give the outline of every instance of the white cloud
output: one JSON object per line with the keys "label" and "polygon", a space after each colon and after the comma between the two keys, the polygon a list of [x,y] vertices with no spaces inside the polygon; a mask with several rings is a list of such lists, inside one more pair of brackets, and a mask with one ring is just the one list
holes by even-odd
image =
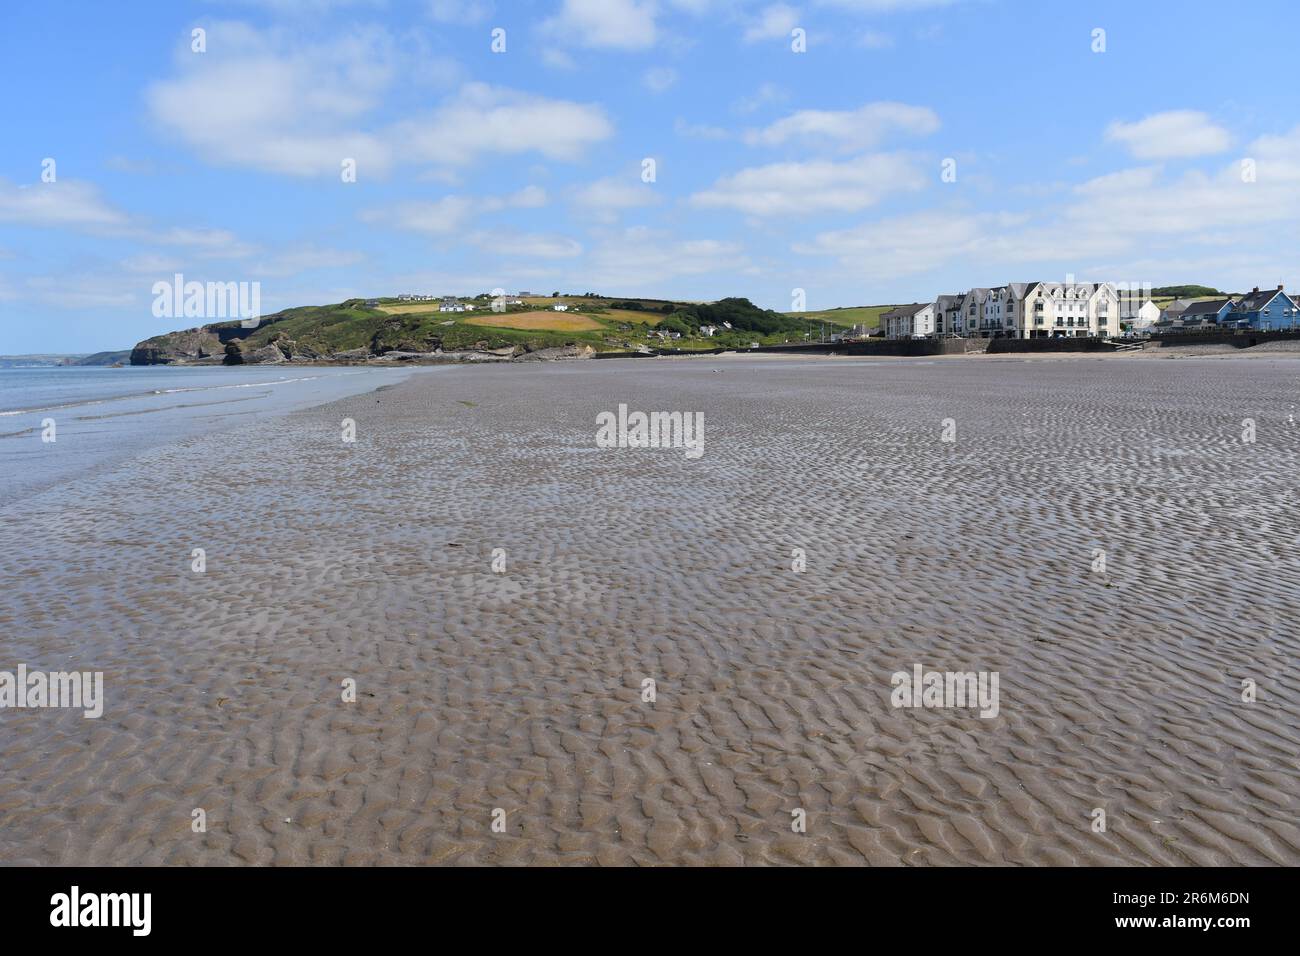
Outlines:
{"label": "white cloud", "polygon": [[626,49],[644,49],[653,46],[657,40],[656,5],[652,0],[564,0],[558,15],[542,23],[543,32],[552,39],[583,47]]}
{"label": "white cloud", "polygon": [[831,256],[864,277],[881,278],[922,273],[977,250],[987,231],[976,216],[929,211],[871,222],[847,229],[822,232],[811,242],[795,244],[794,251],[802,254]]}
{"label": "white cloud", "polygon": [[962,0],[816,0],[819,6],[838,8],[851,12],[870,14],[901,12],[928,9],[952,5]]}
{"label": "white cloud", "polygon": [[391,78],[396,51],[386,33],[376,29],[355,29],[336,42],[318,45],[295,44],[276,33],[263,34],[239,23],[213,23],[208,29],[209,52],[199,57],[187,52],[177,57],[178,75],[148,87],[145,98],[155,122],[213,162],[297,175],[338,174],[345,157],[357,160],[359,175],[384,174],[392,162],[390,147],[376,133],[355,128],[357,123],[380,103]]}
{"label": "white cloud", "polygon": [[156,123],[212,162],[298,176],[340,175],[344,159],[355,160],[358,179],[385,177],[397,162],[465,166],[486,155],[534,152],[558,161],[576,159],[588,145],[612,136],[612,126],[599,106],[552,99],[479,83],[464,84],[429,113],[382,126],[374,121],[399,70],[405,81],[408,68],[446,80],[448,73],[408,62],[385,31],[368,28],[353,29],[343,39],[329,44],[299,43],[279,32],[260,33],[243,24],[215,24],[209,30],[209,52],[202,56],[185,55],[179,59],[177,76],[151,86],[146,97]]}
{"label": "white cloud", "polygon": [[463,87],[456,95],[441,105],[428,120],[410,120],[398,125],[398,137],[409,156],[429,162],[458,166],[473,163],[484,154],[512,154],[535,152],[554,160],[573,160],[581,157],[588,147],[613,135],[613,126],[599,106],[547,98],[474,82]]}
{"label": "white cloud", "polygon": [[851,111],[802,110],[759,130],[750,130],[745,137],[751,145],[775,146],[794,141],[813,144],[828,143],[847,150],[872,148],[887,136],[895,133],[927,135],[937,131],[941,123],[932,109],[895,102],[873,102]]}
{"label": "white cloud", "polygon": [[50,307],[68,310],[128,307],[137,301],[137,295],[123,284],[123,276],[109,277],[80,272],[69,272],[56,275],[30,277],[25,284],[28,293],[21,298],[30,299]]}
{"label": "white cloud", "polygon": [[512,209],[540,208],[547,203],[546,190],[536,186],[529,186],[511,195],[496,197],[477,197],[449,195],[436,200],[407,200],[394,205],[364,210],[360,215],[361,220],[373,225],[436,236],[448,236],[465,232],[480,215]]}
{"label": "white cloud", "polygon": [[764,82],[753,95],[739,99],[733,107],[736,112],[744,114],[752,113],[766,106],[782,102],[788,99],[788,93],[776,84],[771,82]]}
{"label": "white cloud", "polygon": [[318,270],[337,270],[356,265],[366,260],[365,254],[355,250],[343,250],[319,247],[311,244],[306,244],[281,251],[256,264],[250,274],[261,277],[285,277]]}
{"label": "white cloud", "polygon": [[254,254],[255,249],[252,245],[242,241],[233,233],[227,230],[190,227],[175,227],[162,232],[146,231],[139,237],[151,241],[156,241],[165,245],[177,246],[195,250],[194,254],[203,258],[218,259],[241,258]]}
{"label": "white cloud", "polygon": [[655,67],[648,70],[643,74],[642,83],[646,88],[655,93],[665,92],[675,84],[678,78],[675,70],[669,67]]}
{"label": "white cloud", "polygon": [[570,284],[617,290],[619,294],[662,294],[664,283],[671,279],[686,276],[713,276],[746,272],[752,268],[742,246],[736,243],[710,239],[679,239],[659,230],[637,227],[627,229],[602,241],[586,257],[582,274]]}
{"label": "white cloud", "polygon": [[1202,111],[1180,110],[1154,114],[1132,123],[1114,122],[1106,130],[1106,140],[1124,144],[1137,159],[1149,160],[1202,156],[1225,152],[1231,145],[1231,136],[1225,129],[1217,125]]}
{"label": "white cloud", "polygon": [[544,64],[550,68],[569,71],[576,70],[578,64],[569,53],[554,47],[547,46],[542,49],[541,57]]}
{"label": "white cloud", "polygon": [[913,160],[900,154],[875,154],[862,156],[846,162],[819,161],[779,163],[745,169],[721,178],[711,188],[691,196],[692,204],[703,207],[730,208],[753,216],[804,215],[819,213],[857,211],[874,204],[892,193],[917,190],[924,186],[926,177]]}
{"label": "white cloud", "polygon": [[547,234],[531,234],[500,230],[476,232],[469,237],[469,241],[482,248],[490,250],[495,254],[549,259],[572,258],[582,254],[582,245],[569,237]]}
{"label": "white cloud", "polygon": [[487,0],[429,0],[429,14],[435,21],[454,24],[473,24],[482,22],[494,9],[493,4]]}
{"label": "white cloud", "polygon": [[[1300,126],[1285,135],[1260,137],[1245,149],[1256,165],[1254,182],[1243,179],[1240,159],[1209,173],[1193,170],[1171,178],[1161,165],[1120,170],[1079,183],[1061,194],[1045,197],[1028,212],[927,211],[820,233],[811,241],[794,244],[797,253],[834,258],[850,275],[880,280],[942,268],[995,277],[984,281],[1004,281],[1008,275],[1027,278],[1025,265],[1048,263],[1081,276],[1090,274],[1117,281],[1152,281],[1154,285],[1189,276],[1221,285],[1233,278],[1250,287],[1289,273],[1294,268],[1289,252],[1300,239]],[[1293,241],[1278,241],[1279,229]]]}
{"label": "white cloud", "polygon": [[130,217],[105,201],[94,184],[84,181],[68,180],[30,185],[19,185],[0,179],[0,222],[11,222],[29,226],[83,228],[95,230],[127,226]]}
{"label": "white cloud", "polygon": [[600,221],[607,222],[615,221],[620,213],[628,209],[649,206],[659,202],[659,197],[653,187],[640,181],[639,177],[628,176],[620,177],[615,176],[601,179],[577,190],[574,194],[573,203],[585,214]]}
{"label": "white cloud", "polygon": [[743,37],[746,42],[755,42],[771,39],[788,38],[795,27],[799,25],[800,10],[782,3],[765,6],[746,28]]}
{"label": "white cloud", "polygon": [[718,141],[731,138],[731,133],[724,128],[705,124],[699,124],[691,123],[679,117],[675,120],[674,131],[677,135],[686,138]]}

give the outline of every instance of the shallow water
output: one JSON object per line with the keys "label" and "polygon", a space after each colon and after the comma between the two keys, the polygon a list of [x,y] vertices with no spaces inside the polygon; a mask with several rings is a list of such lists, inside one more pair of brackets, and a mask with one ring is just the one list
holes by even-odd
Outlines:
{"label": "shallow water", "polygon": [[[0,497],[28,494],[83,475],[146,449],[204,433],[216,432],[256,419],[325,403],[405,379],[413,370],[380,368],[222,367],[174,368],[153,366],[120,368],[56,368],[0,369]],[[49,421],[53,421],[53,441],[46,441]]]}

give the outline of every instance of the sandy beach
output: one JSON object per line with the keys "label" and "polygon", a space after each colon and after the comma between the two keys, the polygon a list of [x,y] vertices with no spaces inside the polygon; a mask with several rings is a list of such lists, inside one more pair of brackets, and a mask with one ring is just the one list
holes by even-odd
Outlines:
{"label": "sandy beach", "polygon": [[[103,671],[106,702],[99,720],[66,710],[6,710],[0,720],[0,864],[1151,865],[1300,865],[1300,720],[1297,360],[1285,356],[1164,361],[1073,357],[885,360],[653,359],[433,369],[376,392],[148,450],[109,470],[0,505],[0,666]],[[597,448],[596,418],[619,407],[703,413],[704,454],[692,461],[678,449]],[[892,707],[891,674],[923,668],[998,673],[1000,712]],[[341,420],[356,421],[356,442],[341,441]],[[191,569],[194,548],[207,554],[204,574]]]}

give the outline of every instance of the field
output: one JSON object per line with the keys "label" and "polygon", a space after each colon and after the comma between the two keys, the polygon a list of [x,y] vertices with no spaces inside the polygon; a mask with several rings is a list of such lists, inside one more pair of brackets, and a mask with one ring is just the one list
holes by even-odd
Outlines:
{"label": "field", "polygon": [[435,301],[425,301],[423,302],[415,302],[379,305],[379,310],[393,315],[406,315],[428,313],[437,313],[439,309],[439,303]]}
{"label": "field", "polygon": [[879,326],[881,314],[895,306],[889,305],[875,305],[856,307],[844,307],[812,312],[792,313],[784,313],[813,322],[827,322],[848,327],[859,324],[872,328]]}
{"label": "field", "polygon": [[659,313],[617,309],[606,309],[600,316],[610,322],[618,323],[633,324],[641,323],[652,327],[657,325],[665,316]]}
{"label": "field", "polygon": [[540,311],[508,313],[489,313],[459,320],[464,324],[469,325],[535,331],[577,332],[582,331],[597,331],[605,329],[604,325],[587,315]]}

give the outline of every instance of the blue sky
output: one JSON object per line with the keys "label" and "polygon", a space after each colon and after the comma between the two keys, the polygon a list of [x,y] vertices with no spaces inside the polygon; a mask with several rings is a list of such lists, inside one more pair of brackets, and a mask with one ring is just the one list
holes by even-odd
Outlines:
{"label": "blue sky", "polygon": [[[1300,281],[1300,104],[1300,14],[1293,2],[1032,2],[1024,0],[254,0],[112,3],[9,4],[0,38],[0,353],[125,349],[146,336],[193,323],[152,315],[152,285],[181,271],[187,280],[260,282],[263,311],[365,295],[531,290],[709,299],[738,294],[783,311],[803,288],[808,309],[926,299],[975,286],[1051,278],[1213,285],[1232,290]],[[806,31],[806,53],[792,50],[792,29]],[[206,31],[206,52],[192,51],[193,28]],[[342,181],[343,160],[356,161],[356,182]],[[54,159],[54,182],[42,182],[43,160]],[[491,50],[496,28],[505,30],[505,52]],[[655,160],[655,181],[643,182],[643,160]]]}

